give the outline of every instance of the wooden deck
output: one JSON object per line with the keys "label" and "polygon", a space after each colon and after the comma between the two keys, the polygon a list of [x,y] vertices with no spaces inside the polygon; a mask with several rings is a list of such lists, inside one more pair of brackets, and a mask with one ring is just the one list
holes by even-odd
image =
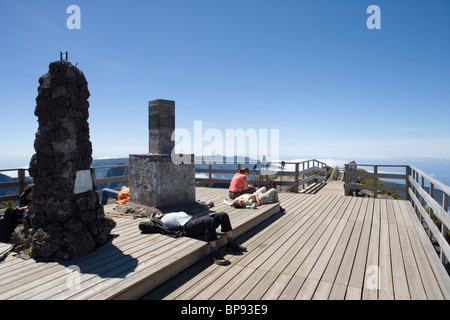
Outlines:
{"label": "wooden deck", "polygon": [[[209,246],[206,241],[185,237],[175,239],[161,234],[141,234],[138,228],[139,222],[147,220],[113,215],[117,225],[112,232],[114,239],[90,254],[64,262],[40,262],[33,259],[26,260],[10,255],[0,266],[0,300],[49,299],[53,300],[70,299],[137,299],[172,277],[205,257],[209,254]],[[200,187],[197,191],[197,199],[208,202],[215,201],[212,211],[228,211],[234,229],[233,233],[238,236],[251,229],[279,211],[279,204],[270,204],[262,206],[255,210],[234,209],[224,204],[223,199],[227,197],[228,191]],[[225,235],[220,235],[218,242],[219,246],[226,244]],[[0,252],[10,246],[0,243]],[[105,205],[106,212],[110,209]]]}
{"label": "wooden deck", "polygon": [[[232,263],[228,266],[218,266],[205,259],[209,252],[207,242],[186,237],[175,239],[158,234],[144,235],[139,232],[137,225],[142,220],[116,216],[117,226],[113,231],[114,239],[91,254],[66,262],[39,262],[32,259],[24,260],[11,255],[0,266],[0,299],[138,299],[204,299],[450,299],[450,279],[409,203],[404,201],[348,197],[329,194],[302,194],[280,193],[281,205],[288,210],[283,214],[278,213],[278,205],[265,205],[255,209],[233,209],[223,204],[223,199],[227,197],[227,190],[221,189],[197,188],[197,199],[207,202],[211,200],[215,203],[214,211],[227,211],[230,215],[235,235],[241,235],[238,241],[248,246],[248,252],[241,255],[225,255]],[[224,244],[225,240],[223,235],[218,243]],[[0,251],[8,246],[0,244]]]}
{"label": "wooden deck", "polygon": [[327,194],[294,194],[282,193],[280,199],[283,207],[287,209],[286,213],[275,215],[238,239],[247,246],[249,252],[242,255],[226,256],[232,263],[227,267],[212,265],[205,260],[198,263],[146,295],[143,299],[290,299],[358,299],[399,299],[448,299],[450,295],[450,282],[449,277],[413,211],[409,202],[403,201],[349,197]]}

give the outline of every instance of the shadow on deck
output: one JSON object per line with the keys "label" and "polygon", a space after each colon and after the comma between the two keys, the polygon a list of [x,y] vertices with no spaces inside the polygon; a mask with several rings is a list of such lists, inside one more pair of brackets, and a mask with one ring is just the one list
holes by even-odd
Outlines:
{"label": "shadow on deck", "polygon": [[[43,262],[32,259],[26,260],[10,255],[0,266],[0,300],[45,299],[57,300],[64,299],[137,299],[197,262],[205,258],[209,253],[209,246],[206,241],[185,237],[175,239],[161,234],[141,234],[138,228],[138,223],[148,218],[133,219],[129,217],[112,214],[118,225],[112,231],[112,240],[92,253],[69,261],[57,262]],[[270,204],[261,206],[257,209],[234,209],[224,204],[223,200],[229,192],[225,189],[198,188],[197,199],[207,202],[212,201],[216,204],[211,210],[216,212],[225,211],[229,213],[235,238],[250,230],[279,211],[279,204]],[[226,236],[221,233],[217,242],[219,247],[226,245]],[[111,206],[105,206],[105,214],[110,210]],[[8,244],[1,244],[0,249],[7,248]]]}

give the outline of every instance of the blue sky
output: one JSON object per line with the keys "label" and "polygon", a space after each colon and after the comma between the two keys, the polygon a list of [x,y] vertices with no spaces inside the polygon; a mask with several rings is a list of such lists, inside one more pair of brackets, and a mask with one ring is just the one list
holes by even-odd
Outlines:
{"label": "blue sky", "polygon": [[[88,81],[91,94],[89,125],[95,158],[108,157],[126,157],[130,154],[148,153],[148,101],[156,99],[176,100],[176,127],[193,131],[195,121],[202,121],[204,130],[217,129],[225,134],[225,129],[279,129],[279,154],[283,158],[332,157],[385,157],[426,156],[450,158],[450,2],[446,0],[421,1],[339,0],[304,1],[298,0],[199,0],[109,1],[92,0],[50,1],[0,0],[0,120],[1,168],[27,165],[34,151],[33,144],[38,122],[34,112],[39,77],[47,73],[49,63],[59,59],[60,50],[69,51],[69,60],[83,71]],[[81,30],[69,30],[65,23],[70,16],[65,10],[73,3],[81,8]],[[369,30],[365,24],[370,15],[365,11],[373,3],[381,8],[381,30]]]}

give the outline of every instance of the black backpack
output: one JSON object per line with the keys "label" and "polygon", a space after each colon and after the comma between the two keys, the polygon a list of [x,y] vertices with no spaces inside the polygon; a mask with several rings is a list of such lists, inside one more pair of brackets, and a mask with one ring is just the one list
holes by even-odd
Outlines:
{"label": "black backpack", "polygon": [[22,214],[18,208],[8,208],[2,217],[0,217],[0,242],[9,243],[10,241],[11,236],[17,226],[22,223]]}

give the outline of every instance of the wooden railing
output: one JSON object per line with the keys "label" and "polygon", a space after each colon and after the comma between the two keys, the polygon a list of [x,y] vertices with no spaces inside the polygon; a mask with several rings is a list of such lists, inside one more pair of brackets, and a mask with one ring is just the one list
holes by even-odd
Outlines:
{"label": "wooden railing", "polygon": [[[409,185],[408,179],[409,173],[409,166],[405,165],[379,165],[357,164],[349,164],[345,164],[344,177],[345,184],[344,185],[345,195],[352,195],[353,190],[368,190],[373,192],[373,195],[376,199],[379,191],[385,191],[402,192],[407,194],[407,190]],[[405,186],[383,186],[378,184],[378,179],[388,179],[401,180],[401,182],[405,182]],[[380,167],[397,168],[404,169],[405,173],[400,174],[394,173],[381,173],[379,170]],[[374,185],[358,184],[356,182],[358,178],[373,178]],[[373,168],[373,172],[359,172],[357,169],[361,167],[369,167]]]}
{"label": "wooden railing", "polygon": [[0,173],[5,172],[9,172],[16,171],[17,173],[17,177],[18,177],[17,181],[5,182],[0,183],[0,189],[3,188],[17,188],[19,193],[15,194],[3,196],[0,196],[0,202],[12,201],[17,200],[19,199],[19,195],[23,192],[24,189],[26,184],[26,180],[25,178],[27,169],[2,169],[4,170],[0,170]]}
{"label": "wooden railing", "polygon": [[[412,205],[422,223],[425,222],[428,227],[430,240],[434,236],[440,247],[440,253],[442,262],[444,262],[445,258],[450,259],[450,247],[448,241],[448,236],[447,231],[450,226],[450,216],[448,212],[448,199],[450,195],[450,188],[444,184],[413,166],[409,167],[411,173],[408,178],[410,185],[408,193]],[[437,186],[442,192],[442,202],[438,203],[434,197]],[[435,218],[439,219],[440,223],[440,231],[437,224],[432,220]],[[425,181],[429,183],[428,193],[425,189]],[[425,209],[427,208],[429,212]]]}
{"label": "wooden railing", "polygon": [[[425,223],[430,239],[434,238],[439,245],[439,251],[442,262],[450,258],[450,249],[447,231],[450,226],[450,216],[448,212],[448,199],[450,195],[450,188],[439,181],[413,166],[401,165],[371,165],[350,163],[345,165],[344,178],[345,181],[344,188],[346,195],[350,195],[355,190],[369,190],[373,192],[375,199],[379,191],[385,191],[404,192],[406,200],[410,201],[422,224]],[[378,179],[398,179],[404,183],[404,186],[383,186],[378,184]],[[379,167],[399,168],[405,170],[405,173],[379,173]],[[356,183],[358,178],[373,178],[373,185],[360,184]],[[442,200],[439,204],[435,199],[436,187],[442,192]],[[358,167],[372,167],[374,172],[357,172]],[[426,184],[428,184],[428,192],[426,189]]]}
{"label": "wooden railing", "polygon": [[[245,166],[252,167],[256,165],[257,169],[252,171],[254,178],[256,175],[259,179],[249,180],[249,184],[267,184],[270,178],[276,175],[281,178],[276,181],[277,185],[292,186],[297,186],[301,187],[313,180],[326,180],[326,163],[314,159],[301,162],[274,162],[262,164],[261,162],[248,164],[236,164],[236,169],[215,169],[210,163],[207,169],[196,169],[196,173],[205,173],[209,174],[206,178],[196,177],[197,182],[205,182],[211,186],[216,183],[230,183],[231,178],[227,179],[214,178],[214,174],[235,174],[241,167]],[[100,185],[105,183],[118,182],[123,182],[127,185],[129,180],[128,169],[128,165],[123,164],[119,165],[115,165],[96,167],[91,167],[91,171],[96,185]],[[0,172],[17,171],[19,177],[18,181],[10,182],[0,183],[0,188],[9,188],[14,187],[18,188],[18,193],[5,196],[0,196],[0,202],[19,200],[19,195],[23,190],[26,184],[25,176],[27,169],[5,169]],[[124,167],[124,174],[120,176],[109,177],[96,179],[96,170],[103,169],[117,168],[118,167]],[[287,181],[281,177],[292,177],[291,181]]]}
{"label": "wooden railing", "polygon": [[[248,178],[248,183],[255,185],[267,185],[270,179],[277,175],[278,177],[275,181],[277,185],[282,186],[304,187],[305,185],[314,180],[323,181],[327,179],[326,175],[327,169],[326,163],[313,159],[300,162],[286,162],[282,161],[278,162],[272,162],[265,164],[260,162],[247,164],[242,164],[238,163],[236,169],[215,169],[213,164],[209,164],[207,169],[196,169],[196,173],[207,173],[207,177],[196,177],[196,181],[205,183],[211,187],[215,184],[229,184],[233,175],[244,166],[248,167],[250,169],[251,173]],[[214,174],[228,174],[230,175],[227,179],[216,178]],[[252,169],[256,166],[255,170]]]}

